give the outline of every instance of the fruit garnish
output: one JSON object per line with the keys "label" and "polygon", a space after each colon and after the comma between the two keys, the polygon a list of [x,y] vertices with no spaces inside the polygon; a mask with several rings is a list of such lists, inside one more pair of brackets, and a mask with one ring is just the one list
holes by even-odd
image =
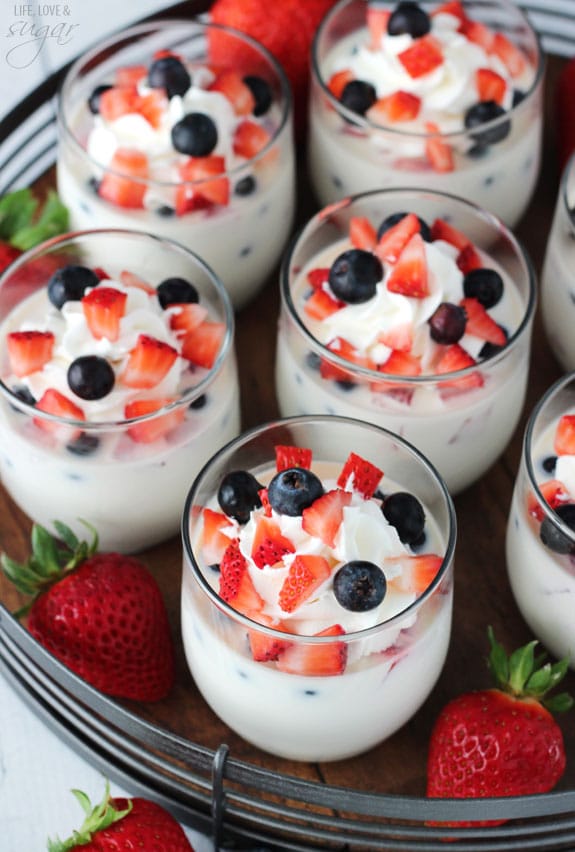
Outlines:
{"label": "fruit garnish", "polygon": [[177,351],[167,343],[145,334],[140,334],[134,348],[130,351],[126,365],[121,375],[122,382],[127,386],[140,389],[150,389],[156,386],[166,375],[173,365],[178,355]]}
{"label": "fruit garnish", "polygon": [[415,298],[423,298],[429,294],[428,273],[424,242],[420,233],[414,233],[405,246],[387,281],[387,289],[391,292]]}
{"label": "fruit garnish", "polygon": [[[345,671],[347,660],[347,645],[342,640],[314,645],[303,642],[293,643],[287,647],[279,657],[277,663],[277,667],[280,671],[312,677],[341,675]],[[346,634],[341,625],[335,624],[313,635],[316,636],[340,636]]]}
{"label": "fruit garnish", "polygon": [[377,242],[377,233],[375,228],[369,219],[363,216],[355,216],[351,218],[349,228],[349,236],[351,244],[357,248],[373,251]]}
{"label": "fruit garnish", "polygon": [[[476,361],[457,343],[446,346],[436,366],[436,373],[440,375],[466,369],[476,364]],[[442,381],[440,384],[440,390],[443,395],[448,395],[452,393],[464,392],[482,386],[484,382],[482,375],[479,371],[475,371],[466,376],[455,379]]]}
{"label": "fruit garnish", "polygon": [[223,555],[230,541],[230,536],[221,531],[225,528],[230,529],[230,518],[223,513],[215,511],[207,507],[202,510],[202,524],[201,547],[202,556],[207,565],[220,564]]}
{"label": "fruit garnish", "polygon": [[246,83],[240,73],[236,71],[226,69],[218,74],[210,86],[210,91],[217,91],[224,95],[231,103],[237,115],[248,115],[252,114],[255,107],[255,98],[250,88]]}
{"label": "fruit garnish", "polygon": [[398,90],[390,95],[380,98],[371,106],[366,115],[371,120],[377,123],[383,124],[412,121],[418,116],[421,108],[421,99],[417,96],[409,92]]}
{"label": "fruit garnish", "polygon": [[485,307],[476,298],[465,298],[459,303],[464,309],[467,317],[466,332],[494,344],[498,346],[504,346],[507,341],[507,336],[502,328],[488,313]]}
{"label": "fruit garnish", "polygon": [[494,101],[499,104],[503,103],[507,87],[506,83],[503,77],[489,68],[479,68],[475,73],[475,82],[479,101]]}
{"label": "fruit garnish", "polygon": [[409,213],[404,216],[395,224],[385,230],[383,234],[379,237],[375,251],[378,257],[383,261],[389,263],[396,263],[399,259],[403,251],[413,235],[420,233],[420,225],[417,217],[414,213]]}
{"label": "fruit garnish", "polygon": [[223,322],[205,320],[187,332],[183,338],[181,355],[196,365],[208,369],[213,367],[220,352],[225,334],[226,327]]}
{"label": "fruit garnish", "polygon": [[557,424],[554,437],[554,451],[559,455],[575,455],[575,415],[566,414],[561,416]]}
{"label": "fruit garnish", "polygon": [[[56,389],[48,387],[36,404],[36,409],[67,420],[84,421],[85,417],[83,409]],[[58,440],[65,442],[73,441],[81,434],[82,428],[62,423],[41,417],[34,417],[34,423],[41,429],[51,434]]]}
{"label": "fruit garnish", "polygon": [[431,36],[424,36],[415,40],[411,46],[397,54],[397,57],[404,67],[410,77],[416,79],[429,73],[443,63],[444,59],[440,44],[436,39]]}
{"label": "fruit garnish", "polygon": [[275,445],[276,470],[279,471],[292,467],[311,468],[312,456],[312,449],[288,445]]}
{"label": "fruit garnish", "polygon": [[311,318],[321,321],[344,307],[345,303],[339,299],[336,299],[326,291],[321,289],[315,289],[306,301],[304,307],[305,312]]}
{"label": "fruit garnish", "polygon": [[343,520],[343,513],[344,507],[350,505],[352,497],[351,492],[340,489],[334,489],[327,492],[318,498],[302,512],[302,528],[310,535],[320,538],[326,545],[333,547],[335,543],[335,538]]}
{"label": "fruit garnish", "polygon": [[298,554],[290,565],[288,573],[279,591],[278,602],[282,610],[287,613],[292,613],[308,600],[330,576],[331,572],[329,563],[324,556],[313,554]]}
{"label": "fruit garnish", "polygon": [[380,482],[384,472],[375,465],[351,451],[337,479],[337,485],[342,488],[347,489],[351,489],[361,494],[366,498],[372,497]]}
{"label": "fruit garnish", "polygon": [[495,53],[503,63],[512,77],[518,77],[524,72],[527,62],[523,52],[501,32],[495,32],[491,46],[491,52]]}
{"label": "fruit garnish", "polygon": [[249,573],[246,560],[240,550],[238,539],[234,539],[229,544],[224,552],[220,565],[219,594],[224,600],[240,612],[247,614],[260,611],[264,603],[255,589]]}
{"label": "fruit garnish", "polygon": [[[563,483],[556,479],[551,479],[538,485],[539,490],[543,498],[552,510],[560,506],[571,500],[569,492]],[[530,493],[527,499],[527,506],[529,514],[538,521],[541,522],[545,516],[542,508],[539,502],[533,493]]]}
{"label": "fruit garnish", "polygon": [[147,186],[146,181],[149,175],[149,164],[146,154],[135,149],[123,148],[117,148],[110,163],[109,168],[104,174],[98,188],[98,192],[100,196],[115,205],[127,208],[143,208]]}
{"label": "fruit garnish", "polygon": [[127,294],[115,288],[102,285],[92,289],[88,294],[83,296],[81,300],[83,312],[89,329],[92,335],[97,339],[105,338],[113,343],[118,339],[120,332],[120,322],[124,315],[127,298]]}
{"label": "fruit garnish", "polygon": [[[260,631],[254,628],[248,630],[248,639],[253,660],[260,662],[268,662],[277,660],[279,657],[291,643],[287,640],[282,639],[277,636],[271,636]],[[262,613],[255,614],[255,620],[262,624],[283,632],[289,632],[287,626],[280,621],[274,620]]]}
{"label": "fruit garnish", "polygon": [[396,590],[405,593],[414,593],[419,596],[429,587],[437,575],[443,563],[443,558],[435,553],[411,555],[398,558],[391,558],[385,562],[401,566],[401,571],[395,576],[390,577],[388,581],[390,586]]}
{"label": "fruit garnish", "polygon": [[292,541],[282,534],[277,523],[264,515],[257,519],[252,546],[251,558],[257,567],[261,569],[267,566],[273,566],[282,561],[283,557],[287,554],[295,552],[295,547]]}
{"label": "fruit garnish", "polygon": [[425,154],[432,167],[435,171],[443,173],[453,171],[454,165],[453,152],[451,146],[440,137],[440,129],[438,125],[432,122],[426,122],[425,127],[428,134],[425,144]]}
{"label": "fruit garnish", "polygon": [[250,159],[257,156],[266,146],[270,142],[271,136],[269,132],[262,126],[250,120],[245,120],[238,125],[234,134],[233,141],[233,151],[238,155]]}
{"label": "fruit garnish", "polygon": [[[155,417],[129,425],[127,431],[131,439],[137,443],[152,443],[160,439],[179,426],[185,420],[185,408],[180,406]],[[128,402],[124,409],[124,417],[128,420],[144,417],[160,410],[177,401],[177,397],[157,397],[150,399],[138,399]]]}
{"label": "fruit garnish", "polygon": [[6,340],[11,371],[18,377],[23,377],[41,369],[51,358],[55,339],[52,332],[32,331],[11,332],[7,336]]}

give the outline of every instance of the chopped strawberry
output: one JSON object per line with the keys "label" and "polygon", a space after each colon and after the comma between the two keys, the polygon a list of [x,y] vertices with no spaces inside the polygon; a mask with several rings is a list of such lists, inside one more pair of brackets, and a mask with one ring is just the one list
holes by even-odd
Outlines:
{"label": "chopped strawberry", "polygon": [[461,251],[471,244],[470,240],[467,236],[445,220],[438,218],[432,223],[431,230],[432,241],[441,240],[450,244]]}
{"label": "chopped strawberry", "polygon": [[313,289],[321,289],[323,285],[328,283],[330,270],[329,268],[316,268],[311,270],[307,274],[307,280]]}
{"label": "chopped strawberry", "polygon": [[295,547],[292,541],[281,533],[277,523],[264,515],[261,515],[257,520],[252,546],[251,557],[260,570],[266,566],[272,566],[281,561],[286,554],[295,552]]}
{"label": "chopped strawberry", "polygon": [[145,389],[153,388],[165,377],[178,357],[177,351],[167,343],[145,334],[140,334],[134,347],[129,354],[126,366],[121,376],[123,383],[129,387]]}
{"label": "chopped strawberry", "polygon": [[405,247],[413,235],[420,233],[420,224],[417,216],[413,213],[408,213],[401,220],[384,231],[377,244],[375,252],[382,261],[390,263],[396,263]]}
{"label": "chopped strawberry", "polygon": [[379,368],[381,372],[393,375],[406,376],[413,377],[421,375],[422,370],[420,358],[408,352],[404,352],[400,350],[394,349],[391,353],[388,358]]}
{"label": "chopped strawberry", "polygon": [[337,100],[339,100],[346,85],[355,79],[353,72],[347,68],[334,73],[330,78],[327,84],[329,90]]}
{"label": "chopped strawberry", "polygon": [[[287,640],[281,639],[277,636],[271,636],[255,628],[248,630],[248,639],[252,656],[255,661],[262,662],[268,662],[277,660],[282,653],[291,643]],[[280,621],[275,620],[263,613],[256,613],[254,618],[257,622],[282,632],[289,632],[288,628]]]}
{"label": "chopped strawberry", "polygon": [[554,439],[554,450],[559,455],[575,455],[575,415],[571,415],[565,414],[560,418],[556,428]]}
{"label": "chopped strawberry", "polygon": [[464,275],[475,269],[482,268],[483,264],[480,256],[476,249],[471,242],[467,244],[459,253],[456,261],[458,268],[462,271]]}
{"label": "chopped strawberry", "polygon": [[444,59],[440,44],[431,35],[427,35],[414,40],[411,46],[396,55],[410,76],[415,79],[429,73],[443,63]]}
{"label": "chopped strawberry", "polygon": [[399,259],[393,269],[387,283],[387,287],[390,292],[398,293],[413,298],[423,298],[429,295],[428,273],[424,242],[420,233],[416,233],[410,239],[404,248]]}
{"label": "chopped strawberry", "polygon": [[101,267],[93,267],[93,272],[97,277],[99,281],[108,280],[112,277]]}
{"label": "chopped strawberry", "polygon": [[479,101],[494,101],[499,104],[503,103],[507,87],[505,79],[491,69],[482,67],[476,70],[475,75],[475,83]]}
{"label": "chopped strawberry", "polygon": [[359,216],[355,216],[351,218],[349,228],[349,235],[350,241],[355,248],[372,251],[377,243],[377,233],[375,228],[371,222],[367,217]]}
{"label": "chopped strawberry", "polygon": [[268,488],[263,488],[258,491],[258,495],[260,499],[263,512],[266,517],[271,517],[272,513],[272,509],[271,505],[269,501]]}
{"label": "chopped strawberry", "polygon": [[413,325],[410,321],[406,323],[394,326],[389,329],[380,332],[378,336],[378,341],[382,343],[389,348],[396,351],[409,353],[412,347],[414,331]]}
{"label": "chopped strawberry", "polygon": [[422,594],[434,580],[442,565],[443,559],[438,555],[430,553],[418,555],[402,557],[398,560],[394,558],[389,561],[401,564],[401,573],[389,579],[390,586],[400,592]]}
{"label": "chopped strawberry", "polygon": [[112,158],[110,165],[110,171],[106,171],[100,183],[98,191],[100,196],[115,205],[128,208],[142,208],[146,191],[146,181],[149,172],[147,156],[143,152],[126,148],[118,148]]}
{"label": "chopped strawberry", "polygon": [[168,100],[165,94],[159,89],[155,89],[140,98],[137,105],[138,111],[149,123],[153,127],[157,129],[161,126],[162,120],[168,109]]}
{"label": "chopped strawberry", "polygon": [[311,469],[312,457],[312,449],[288,445],[275,445],[276,470],[279,472],[292,467],[297,467],[307,469]]}
{"label": "chopped strawberry", "polygon": [[13,374],[18,377],[23,377],[41,369],[51,358],[55,340],[53,332],[31,331],[12,332],[8,334],[6,339],[10,368]]}
{"label": "chopped strawberry", "polygon": [[225,158],[216,154],[203,157],[191,157],[179,166],[179,174],[183,182],[176,191],[176,215],[181,215],[197,208],[198,198],[213,204],[228,205],[230,195],[229,180],[225,175]]}
{"label": "chopped strawberry", "polygon": [[332,314],[344,307],[345,303],[340,300],[333,297],[326,291],[321,289],[316,289],[306,301],[304,307],[306,314],[311,318],[321,321]]}
{"label": "chopped strawberry", "polygon": [[467,315],[466,332],[498,346],[504,346],[507,341],[506,334],[502,328],[489,314],[485,307],[475,298],[465,298],[461,300],[460,305],[464,308]]}
{"label": "chopped strawberry", "polygon": [[294,560],[290,566],[288,573],[280,589],[278,600],[281,609],[285,612],[291,613],[307,601],[330,576],[331,572],[329,562],[322,556],[314,554],[299,554]]}
{"label": "chopped strawberry", "polygon": [[[49,387],[35,405],[37,410],[45,412],[67,420],[84,421],[85,417],[83,410],[68,398],[55,389]],[[50,433],[60,440],[68,442],[75,440],[82,432],[82,428],[62,424],[39,417],[35,417],[34,422],[38,427]]]}
{"label": "chopped strawberry", "polygon": [[256,590],[249,574],[246,561],[240,550],[238,539],[233,539],[225,550],[220,564],[219,595],[239,612],[246,614],[260,611],[263,606],[263,602]]}
{"label": "chopped strawberry", "polygon": [[[153,443],[179,426],[185,418],[185,410],[182,406],[164,414],[130,425],[127,431],[131,439],[138,443]],[[145,416],[153,413],[176,401],[175,397],[163,397],[165,398],[143,399],[134,400],[126,404],[124,411],[125,418],[129,420]]]}
{"label": "chopped strawberry", "polygon": [[217,91],[223,94],[231,103],[237,115],[248,115],[252,113],[256,105],[255,98],[250,88],[244,81],[241,74],[233,70],[225,70],[220,72],[210,86],[210,91]]}
{"label": "chopped strawberry", "polygon": [[326,545],[333,547],[335,543],[335,538],[343,519],[343,508],[351,503],[352,496],[351,492],[340,489],[334,489],[325,493],[304,510],[302,516],[302,528],[310,535],[320,538]]}
{"label": "chopped strawberry", "polygon": [[374,493],[383,475],[383,471],[370,462],[353,452],[350,452],[349,456],[344,464],[337,481],[337,485],[342,488],[350,488],[361,494],[366,498],[370,498]]}
{"label": "chopped strawberry", "polygon": [[182,346],[182,356],[196,365],[208,369],[212,368],[220,352],[226,329],[225,323],[221,322],[206,320],[184,335]]}
{"label": "chopped strawberry", "polygon": [[[144,279],[129,270],[122,270],[119,277],[122,284],[127,287],[134,287],[142,290],[149,295],[153,295],[156,293],[156,289]],[[110,276],[104,276],[107,278]]]}
{"label": "chopped strawberry", "polygon": [[425,149],[426,156],[434,170],[441,173],[453,171],[454,167],[453,152],[450,145],[443,141],[439,134],[439,127],[435,123],[427,122],[425,126],[427,131],[430,135],[426,138]]}
{"label": "chopped strawberry", "polygon": [[387,26],[391,13],[389,10],[380,8],[373,4],[368,4],[366,12],[366,21],[370,37],[368,45],[368,49],[373,50],[379,50],[382,45],[382,39],[387,33]]}
{"label": "chopped strawberry", "polygon": [[100,96],[99,103],[99,113],[102,118],[107,121],[114,121],[121,116],[137,112],[140,98],[137,90],[134,85],[125,85],[121,86],[115,86],[105,90]]}
{"label": "chopped strawberry", "polygon": [[421,106],[421,99],[415,95],[401,90],[397,90],[390,95],[377,99],[375,103],[370,107],[366,114],[369,119],[377,123],[382,124],[413,121],[418,116]]}
{"label": "chopped strawberry", "polygon": [[458,30],[464,34],[468,40],[482,47],[488,54],[492,49],[494,37],[494,32],[487,26],[481,22],[468,19],[464,19]]}
{"label": "chopped strawberry", "polygon": [[441,14],[449,14],[457,18],[462,24],[467,20],[462,3],[458,0],[449,0],[443,3],[434,9],[430,13],[432,17]]}
{"label": "chopped strawberry", "polygon": [[147,77],[148,70],[146,65],[140,65],[127,66],[116,69],[114,77],[115,86],[124,87],[136,87],[140,81]]}
{"label": "chopped strawberry", "polygon": [[490,52],[495,53],[503,63],[512,77],[518,77],[524,72],[527,62],[526,58],[520,48],[512,42],[500,31],[494,34]]}
{"label": "chopped strawberry", "polygon": [[[307,643],[300,641],[290,645],[280,656],[277,662],[277,668],[283,672],[315,677],[341,675],[345,670],[347,659],[347,646],[345,642],[340,641],[318,644]],[[314,635],[317,636],[340,636],[346,633],[340,625],[333,625]]]}
{"label": "chopped strawberry", "polygon": [[[453,344],[445,348],[436,368],[436,373],[440,375],[466,369],[476,364],[476,361],[458,344]],[[483,377],[479,371],[474,371],[467,376],[455,379],[442,381],[440,385],[441,394],[445,397],[449,396],[455,393],[461,393],[479,387],[483,385]]]}
{"label": "chopped strawberry", "polygon": [[[328,343],[326,348],[330,351],[338,355],[342,358],[352,363],[357,366],[363,367],[367,369],[375,369],[376,365],[368,356],[362,354],[348,341],[340,337],[336,337]],[[325,379],[327,377],[322,371],[322,375]]]}
{"label": "chopped strawberry", "polygon": [[221,512],[216,511],[206,507],[202,512],[202,523],[201,550],[203,558],[207,565],[220,564],[224,552],[230,542],[230,536],[221,531],[225,528],[229,529],[233,523],[228,516]]}
{"label": "chopped strawberry", "polygon": [[207,308],[197,303],[170,304],[171,315],[170,320],[170,327],[177,332],[188,332],[193,330],[199,326],[207,318],[208,312]]}
{"label": "chopped strawberry", "polygon": [[266,146],[271,138],[269,131],[255,122],[248,120],[244,120],[238,126],[235,131],[233,139],[233,149],[235,154],[250,159],[258,155]]}
{"label": "chopped strawberry", "polygon": [[[571,500],[569,493],[564,485],[560,480],[552,479],[537,485],[542,496],[551,509],[555,509],[559,506]],[[545,516],[541,506],[534,493],[530,492],[527,499],[527,506],[529,514],[538,521],[541,522]]]}
{"label": "chopped strawberry", "polygon": [[0,241],[0,274],[18,257],[22,254],[21,250],[4,241]]}
{"label": "chopped strawberry", "polygon": [[81,299],[82,309],[89,329],[92,335],[97,339],[105,338],[112,342],[118,339],[120,332],[120,324],[125,312],[127,294],[112,287],[101,285],[94,288]]}

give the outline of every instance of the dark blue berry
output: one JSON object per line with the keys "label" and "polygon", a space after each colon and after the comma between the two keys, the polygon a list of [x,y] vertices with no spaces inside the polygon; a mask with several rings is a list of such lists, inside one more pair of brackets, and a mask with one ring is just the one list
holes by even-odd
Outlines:
{"label": "dark blue berry", "polygon": [[324,493],[323,485],[318,477],[308,469],[295,467],[281,471],[274,476],[268,487],[268,499],[273,509],[279,513],[290,516],[300,516],[305,508],[309,506]]}
{"label": "dark blue berry", "polygon": [[99,282],[99,278],[93,270],[79,265],[68,265],[55,271],[48,282],[48,297],[52,304],[59,309],[69,300],[76,301],[81,299],[87,289],[97,286]]}
{"label": "dark blue berry", "polygon": [[[381,223],[378,229],[377,234],[378,241],[382,237],[385,232],[398,223],[408,214],[404,211],[388,215]],[[420,233],[423,239],[427,242],[431,242],[432,238],[430,227],[422,218],[418,216],[418,220],[420,225]]]}
{"label": "dark blue berry", "polygon": [[383,265],[377,256],[371,252],[360,249],[350,249],[338,256],[331,266],[329,274],[329,284],[335,296],[343,301],[354,304],[367,301],[375,295],[377,283],[383,278]]}
{"label": "dark blue berry", "polygon": [[199,303],[199,295],[195,286],[187,280],[180,277],[174,277],[163,280],[157,287],[157,294],[160,305],[164,310],[172,304]]}
{"label": "dark blue berry", "polygon": [[235,194],[242,197],[247,196],[253,194],[256,188],[256,182],[255,178],[251,175],[247,175],[247,176],[239,180],[235,187]]}
{"label": "dark blue berry", "polygon": [[207,394],[202,394],[190,403],[189,408],[193,410],[200,410],[204,408],[207,402]]}
{"label": "dark blue berry", "polygon": [[175,215],[175,208],[167,204],[163,204],[155,209],[156,214],[164,218],[170,218]]}
{"label": "dark blue berry", "polygon": [[244,470],[235,470],[225,475],[220,484],[217,495],[218,502],[222,510],[226,515],[235,519],[241,524],[247,523],[252,510],[261,506],[261,500],[258,493],[263,487],[252,474]]}
{"label": "dark blue berry", "polygon": [[85,400],[95,400],[103,398],[111,392],[115,383],[115,374],[113,368],[105,358],[95,355],[77,357],[70,365],[67,372],[67,379],[69,387],[76,395]]}
{"label": "dark blue berry", "polygon": [[103,84],[98,86],[94,89],[89,97],[88,101],[88,105],[89,109],[92,114],[98,114],[100,110],[100,103],[102,94],[106,91],[112,88],[112,86],[108,84]]}
{"label": "dark blue berry", "polygon": [[[465,127],[470,130],[480,127],[506,114],[505,110],[493,100],[489,101],[481,101],[471,106],[467,111],[464,118]],[[506,138],[510,131],[511,127],[510,120],[502,121],[490,128],[471,133],[471,138],[477,143],[484,145],[489,145],[496,144]]]}
{"label": "dark blue berry", "polygon": [[171,134],[172,144],[175,150],[188,156],[201,157],[209,155],[217,145],[218,137],[217,127],[211,117],[204,113],[195,112],[187,114],[172,127]]}
{"label": "dark blue berry", "polygon": [[148,74],[148,83],[151,88],[161,88],[165,89],[168,97],[171,98],[176,95],[184,95],[191,86],[191,77],[187,70],[180,60],[174,56],[164,56],[154,61],[150,67]]}
{"label": "dark blue berry", "polygon": [[470,271],[464,276],[463,285],[465,297],[477,299],[487,310],[493,307],[499,302],[503,295],[504,285],[501,275],[496,270],[489,268],[478,268]]}
{"label": "dark blue berry", "polygon": [[86,456],[94,454],[98,449],[100,445],[100,439],[95,435],[90,433],[82,432],[78,437],[66,445],[66,449],[72,454],[82,456]]}
{"label": "dark blue berry", "polygon": [[22,385],[12,388],[12,392],[14,396],[20,400],[28,405],[33,406],[36,404],[36,400],[30,390],[27,386]]}
{"label": "dark blue berry", "polygon": [[430,328],[430,337],[436,342],[440,344],[450,344],[457,343],[461,338],[465,332],[467,320],[467,316],[464,308],[453,303],[445,302],[438,306],[428,321]]}
{"label": "dark blue berry", "polygon": [[305,362],[308,367],[309,368],[314,371],[319,371],[321,366],[321,358],[316,352],[310,351],[306,355]]}
{"label": "dark blue berry", "polygon": [[[575,554],[575,542],[562,532],[558,527],[551,519],[546,517],[541,523],[540,532],[540,536],[541,540],[546,547],[559,554]],[[575,533],[575,504],[564,504],[555,508],[555,512],[563,523],[567,526]]]}
{"label": "dark blue berry", "polygon": [[489,341],[485,341],[480,350],[478,354],[478,360],[484,360],[491,357],[497,354],[504,349],[504,346],[493,343]]}
{"label": "dark blue berry", "polygon": [[352,80],[345,85],[340,97],[340,102],[348,109],[360,115],[364,115],[367,111],[375,102],[377,98],[376,90],[373,85],[365,81],[359,80]]}
{"label": "dark blue berry", "polygon": [[523,91],[518,89],[514,89],[512,95],[512,107],[516,107],[518,105],[524,100],[526,95]]}
{"label": "dark blue berry", "polygon": [[273,100],[271,87],[267,81],[260,77],[255,75],[248,75],[243,78],[243,82],[250,88],[255,100],[255,106],[252,113],[256,116],[264,115],[269,109]]}
{"label": "dark blue berry", "polygon": [[391,15],[388,22],[387,29],[388,34],[394,36],[404,34],[409,34],[414,38],[418,38],[428,33],[431,28],[431,24],[430,19],[426,12],[416,3],[409,0],[402,0]]}
{"label": "dark blue berry", "polygon": [[387,496],[384,500],[381,507],[384,516],[389,523],[396,528],[399,537],[402,542],[410,545],[417,542],[423,534],[425,526],[425,512],[419,500],[412,494],[408,492],[396,492]]}
{"label": "dark blue berry", "polygon": [[555,472],[557,461],[557,455],[552,454],[546,457],[542,462],[542,469],[548,474],[554,474]]}
{"label": "dark blue berry", "polygon": [[368,561],[360,560],[353,560],[341,566],[334,575],[333,584],[334,595],[341,606],[348,610],[356,612],[364,612],[376,608],[384,599],[387,587],[386,578],[380,567]]}

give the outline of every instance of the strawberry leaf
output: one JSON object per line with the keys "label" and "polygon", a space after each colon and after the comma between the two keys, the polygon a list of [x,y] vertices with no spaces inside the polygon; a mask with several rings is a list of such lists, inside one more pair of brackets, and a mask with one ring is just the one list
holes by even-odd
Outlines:
{"label": "strawberry leaf", "polygon": [[67,230],[69,221],[68,210],[62,203],[54,191],[50,191],[38,219],[35,223],[28,223],[16,228],[9,240],[12,245],[22,250],[26,250],[42,242]]}
{"label": "strawberry leaf", "polygon": [[48,840],[47,852],[67,852],[89,844],[96,833],[119,821],[128,815],[133,807],[132,801],[128,799],[128,807],[123,810],[117,810],[110,797],[109,781],[106,780],[105,794],[101,802],[94,807],[89,798],[84,792],[75,789],[71,791],[81,806],[85,814],[84,822],[78,831],[74,831],[71,837],[63,841],[57,838]]}
{"label": "strawberry leaf", "polygon": [[38,203],[34,198],[29,188],[25,188],[8,194],[0,198],[0,239],[7,241],[11,241],[12,236],[18,231],[30,225],[37,207]]}
{"label": "strawberry leaf", "polygon": [[569,710],[573,707],[574,701],[570,695],[566,693],[561,693],[547,699],[543,702],[545,706],[550,712],[557,713],[567,712]]}

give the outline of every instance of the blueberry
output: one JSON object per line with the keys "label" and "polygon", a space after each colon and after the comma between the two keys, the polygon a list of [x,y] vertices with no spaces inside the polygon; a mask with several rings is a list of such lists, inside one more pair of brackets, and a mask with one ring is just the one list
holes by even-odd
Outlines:
{"label": "blueberry", "polygon": [[309,369],[316,371],[320,371],[322,361],[321,356],[316,353],[312,351],[308,351],[305,358],[305,362]]}
{"label": "blueberry", "polygon": [[251,175],[247,175],[247,176],[239,180],[235,187],[235,194],[242,197],[247,196],[251,194],[255,191],[256,187],[256,182],[255,178]]}
{"label": "blueberry", "polygon": [[148,83],[151,88],[161,88],[165,89],[169,99],[176,95],[183,95],[191,87],[191,77],[187,70],[180,60],[174,56],[166,56],[158,59],[153,62],[149,69],[148,76]]}
{"label": "blueberry", "polygon": [[[404,211],[388,215],[381,223],[377,232],[377,238],[380,239],[386,231],[399,222],[408,214]],[[422,237],[426,242],[430,242],[432,239],[430,227],[421,217],[417,217],[420,225],[420,232]]]}
{"label": "blueberry", "polygon": [[48,297],[52,304],[59,309],[69,300],[76,301],[80,300],[87,289],[97,286],[99,282],[99,278],[93,270],[79,265],[68,265],[55,271],[48,282]]}
{"label": "blueberry", "polygon": [[492,357],[500,352],[505,347],[494,343],[486,341],[481,348],[478,354],[478,359],[483,360]]}
{"label": "blueberry", "polygon": [[[575,554],[575,543],[564,534],[555,524],[552,520],[546,517],[541,523],[540,532],[540,538],[544,545],[555,552],[561,554]],[[563,523],[575,532],[575,504],[564,504],[557,507],[555,511]]]}
{"label": "blueberry", "polygon": [[172,304],[199,303],[199,295],[195,286],[187,280],[180,277],[171,277],[161,282],[157,288],[157,294],[160,305],[164,310]]}
{"label": "blueberry", "polygon": [[193,410],[200,410],[206,406],[207,400],[207,394],[202,394],[190,403],[189,408]]}
{"label": "blueberry", "polygon": [[555,472],[557,461],[557,455],[552,454],[546,457],[542,462],[542,469],[548,474],[554,474]]}
{"label": "blueberry", "polygon": [[348,109],[360,115],[364,115],[367,111],[375,102],[377,98],[376,91],[373,85],[367,82],[360,80],[352,80],[345,85],[340,97],[340,102]]}
{"label": "blueberry", "polygon": [[431,28],[431,24],[430,19],[426,12],[420,8],[418,4],[409,0],[402,0],[391,15],[388,21],[387,30],[388,34],[394,36],[404,34],[409,34],[414,38],[418,38],[428,33]]}
{"label": "blueberry", "polygon": [[28,387],[24,385],[12,388],[12,392],[14,396],[20,400],[28,405],[33,406],[36,404],[36,400]]}
{"label": "blueberry", "polygon": [[209,155],[217,145],[218,137],[217,127],[211,117],[201,112],[195,112],[187,114],[172,127],[171,134],[172,146],[179,152],[191,156],[200,157]]}
{"label": "blueberry", "polygon": [[155,209],[156,214],[163,218],[170,218],[175,215],[175,208],[171,206],[166,204],[162,204]]}
{"label": "blueberry", "polygon": [[273,509],[279,513],[290,516],[300,516],[305,508],[309,506],[324,493],[323,485],[318,477],[308,469],[295,467],[282,470],[274,476],[268,487],[268,499]]}
{"label": "blueberry", "polygon": [[360,560],[353,560],[341,566],[334,575],[333,582],[333,588],[334,594],[339,604],[346,609],[355,612],[364,612],[373,609],[379,605],[385,597],[387,585],[384,573],[377,565],[368,561]]}
{"label": "blueberry", "polygon": [[115,373],[109,362],[105,358],[95,355],[87,355],[76,358],[70,365],[67,372],[67,379],[69,387],[76,395],[85,400],[95,400],[103,398],[111,392],[115,383]]}
{"label": "blueberry", "polygon": [[218,489],[217,499],[221,509],[226,515],[235,519],[241,524],[247,523],[252,510],[261,506],[261,500],[258,493],[263,487],[252,474],[244,470],[229,471],[223,478]]}
{"label": "blueberry", "polygon": [[112,88],[112,86],[108,84],[103,84],[98,86],[93,90],[88,99],[88,105],[89,109],[92,114],[98,114],[100,110],[100,106],[101,96],[104,92]]}
{"label": "blueberry", "polygon": [[512,95],[512,107],[516,107],[518,105],[524,100],[526,95],[523,91],[518,89],[514,89]]}
{"label": "blueberry", "polygon": [[329,284],[335,296],[343,301],[353,304],[366,302],[375,295],[377,283],[383,278],[383,265],[377,256],[371,252],[360,249],[352,249],[344,252],[336,258],[330,269],[329,276]]}
{"label": "blueberry", "polygon": [[84,432],[82,432],[78,437],[66,445],[66,449],[73,454],[82,456],[93,455],[98,449],[100,444],[100,440],[96,435]]}
{"label": "blueberry", "polygon": [[382,503],[381,510],[388,523],[395,527],[402,543],[411,544],[418,542],[424,532],[425,524],[425,513],[419,499],[409,492],[396,492],[387,496]]}
{"label": "blueberry", "polygon": [[484,308],[489,309],[496,305],[500,300],[503,294],[504,284],[501,276],[496,270],[488,268],[478,268],[470,271],[464,277],[463,284],[464,296],[477,299],[482,304]]}
{"label": "blueberry", "polygon": [[[494,120],[506,114],[504,109],[494,101],[481,101],[471,106],[467,111],[464,118],[464,123],[466,128],[472,130]],[[470,134],[472,139],[477,143],[484,145],[491,145],[499,142],[506,138],[510,131],[511,124],[508,120],[501,122],[490,128]]]}
{"label": "blueberry", "polygon": [[255,100],[255,106],[252,113],[256,116],[260,116],[266,113],[269,109],[272,103],[272,91],[270,86],[267,81],[260,77],[255,75],[248,75],[243,78],[243,82],[250,88]]}
{"label": "blueberry", "polygon": [[440,344],[450,344],[457,343],[461,338],[465,332],[467,320],[467,316],[464,308],[453,303],[443,302],[436,309],[428,321],[430,328],[430,335],[433,340]]}

